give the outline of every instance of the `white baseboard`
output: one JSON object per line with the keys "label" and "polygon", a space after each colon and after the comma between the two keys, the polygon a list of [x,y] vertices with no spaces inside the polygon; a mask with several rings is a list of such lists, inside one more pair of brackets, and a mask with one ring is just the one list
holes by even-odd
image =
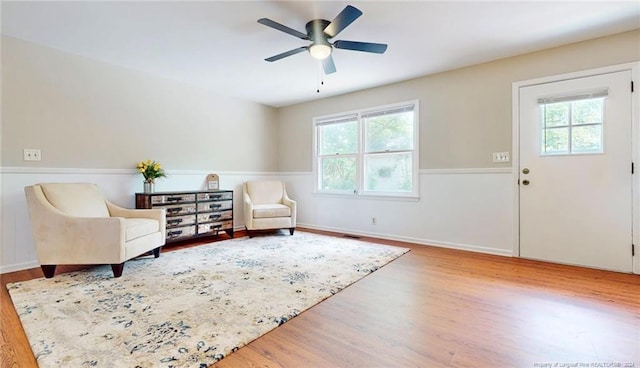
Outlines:
{"label": "white baseboard", "polygon": [[38,262],[36,261],[30,261],[32,262],[27,262],[15,264],[6,265],[4,266],[0,265],[0,274],[2,274],[19,271],[35,268],[39,268],[40,266]]}
{"label": "white baseboard", "polygon": [[313,225],[308,224],[298,223],[299,227],[304,228],[341,233],[346,235],[365,236],[369,237],[389,240],[400,241],[416,244],[468,251],[509,257],[513,256],[511,251],[476,245],[454,243],[428,239],[413,238],[373,232],[353,231],[348,229]]}

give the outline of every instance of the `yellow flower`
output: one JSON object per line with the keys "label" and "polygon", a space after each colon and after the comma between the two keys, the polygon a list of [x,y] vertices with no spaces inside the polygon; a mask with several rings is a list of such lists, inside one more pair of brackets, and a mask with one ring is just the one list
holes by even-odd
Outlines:
{"label": "yellow flower", "polygon": [[152,182],[156,179],[161,177],[165,177],[166,175],[163,169],[162,170],[162,165],[155,161],[151,160],[144,160],[146,161],[141,161],[136,164],[136,168],[144,177],[145,181]]}

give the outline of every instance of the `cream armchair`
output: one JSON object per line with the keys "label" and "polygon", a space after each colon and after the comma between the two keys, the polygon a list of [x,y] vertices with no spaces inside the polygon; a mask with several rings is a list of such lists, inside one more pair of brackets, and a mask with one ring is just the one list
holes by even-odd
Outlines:
{"label": "cream armchair", "polygon": [[296,225],[296,201],[290,199],[287,194],[285,184],[280,181],[247,181],[243,185],[244,219],[248,235],[252,238],[254,230],[279,229],[288,228],[291,235],[293,235]]}
{"label": "cream armchair", "polygon": [[125,261],[152,250],[155,257],[159,257],[161,246],[165,244],[166,234],[166,217],[164,209],[135,210],[123,208],[115,205],[104,199],[96,184],[82,183],[44,183],[25,187],[25,191],[33,235],[35,241],[38,260],[46,278],[54,277],[56,265],[65,264],[111,264],[115,278],[121,276]]}

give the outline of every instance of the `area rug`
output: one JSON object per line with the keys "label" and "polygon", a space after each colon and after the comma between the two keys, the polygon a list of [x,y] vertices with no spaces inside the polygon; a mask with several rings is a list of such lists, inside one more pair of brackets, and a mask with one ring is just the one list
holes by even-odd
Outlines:
{"label": "area rug", "polygon": [[162,253],[161,258],[143,257],[126,262],[122,277],[114,279],[110,266],[99,266],[83,271],[57,275],[51,279],[38,279],[6,285],[40,367],[206,367],[238,349],[405,253],[408,249],[363,242],[356,240],[298,232],[294,236],[282,235],[232,239],[186,249]]}

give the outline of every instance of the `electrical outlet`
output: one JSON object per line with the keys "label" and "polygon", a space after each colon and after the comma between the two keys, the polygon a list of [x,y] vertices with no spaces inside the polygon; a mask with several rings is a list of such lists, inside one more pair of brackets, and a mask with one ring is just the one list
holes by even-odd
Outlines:
{"label": "electrical outlet", "polygon": [[493,161],[494,163],[499,162],[508,162],[510,161],[509,152],[493,152]]}
{"label": "electrical outlet", "polygon": [[377,219],[376,217],[372,217],[371,219],[371,223],[372,225],[376,225],[377,223]]}
{"label": "electrical outlet", "polygon": [[39,149],[24,149],[23,152],[23,160],[26,161],[40,161],[41,159],[41,150]]}

